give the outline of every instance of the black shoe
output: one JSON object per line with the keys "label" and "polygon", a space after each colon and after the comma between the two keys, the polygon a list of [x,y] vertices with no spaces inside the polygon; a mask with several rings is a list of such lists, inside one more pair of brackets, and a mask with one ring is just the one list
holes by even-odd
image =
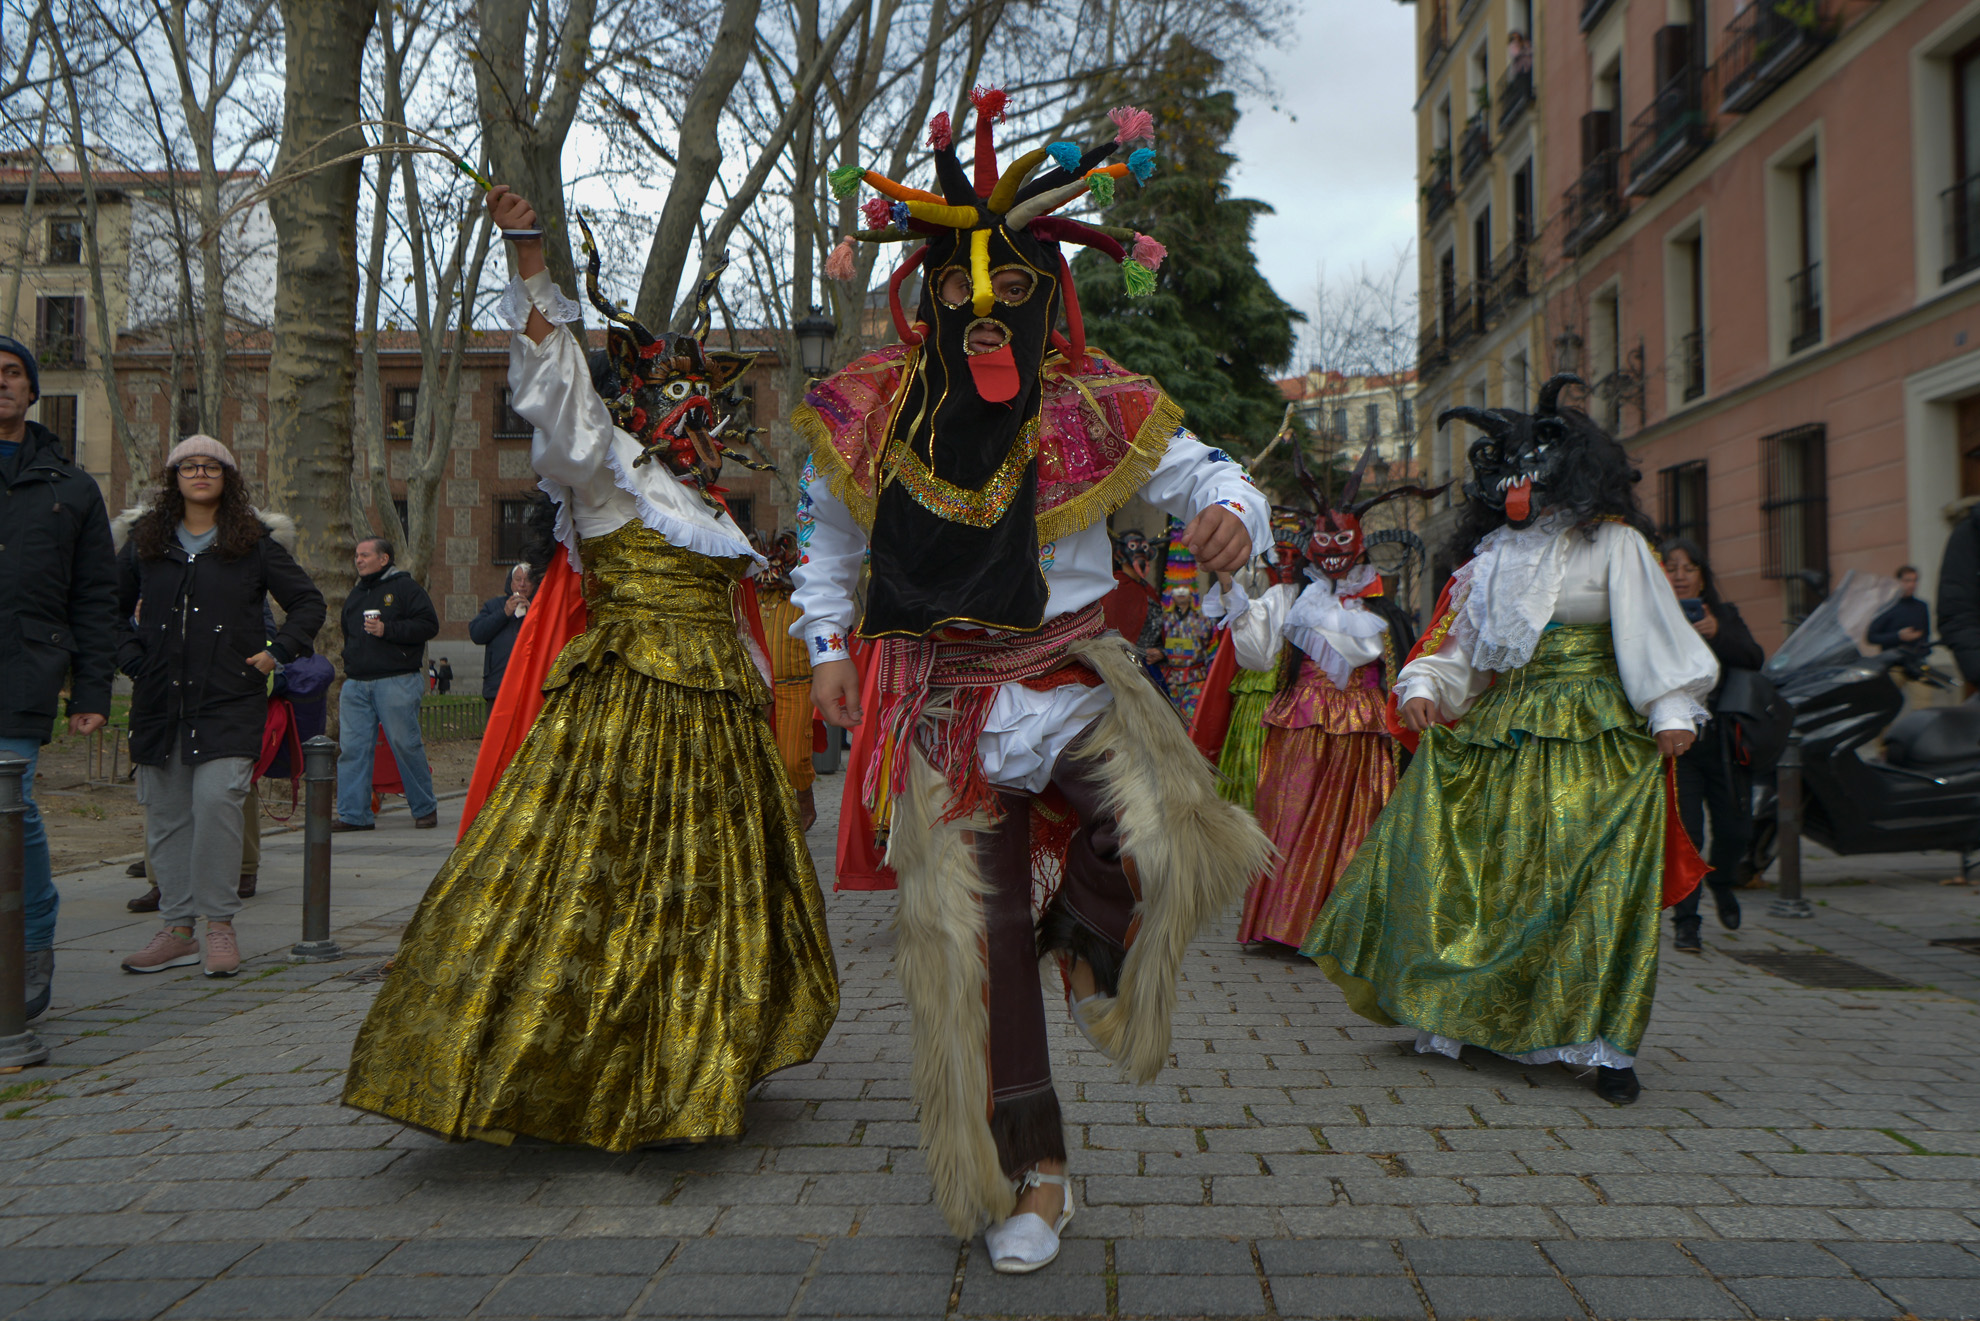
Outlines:
{"label": "black shoe", "polygon": [[375,831],[375,823],[369,824],[355,824],[344,821],[340,817],[332,820],[330,829],[334,833],[340,833],[362,831]]}
{"label": "black shoe", "polygon": [[158,887],[154,885],[145,894],[127,901],[127,910],[134,913],[145,913],[159,911],[161,896]]}
{"label": "black shoe", "polygon": [[414,826],[418,829],[432,829],[437,828],[437,812],[414,818]]}
{"label": "black shoe", "polygon": [[1713,885],[1712,890],[1720,923],[1725,930],[1738,930],[1742,919],[1741,909],[1736,890],[1729,886],[1723,887]]}
{"label": "black shoe", "polygon": [[1599,1066],[1595,1090],[1601,1098],[1616,1104],[1630,1104],[1637,1100],[1641,1092],[1641,1086],[1632,1068],[1615,1069]]}
{"label": "black shoe", "polygon": [[1702,951],[1700,935],[1701,919],[1695,916],[1674,918],[1675,933],[1674,946],[1677,951],[1697,953]]}
{"label": "black shoe", "polygon": [[143,878],[147,873],[146,863],[141,858],[139,861],[129,864],[126,869],[126,876],[132,878]]}
{"label": "black shoe", "polygon": [[258,872],[242,872],[238,878],[237,896],[242,899],[252,898],[256,895],[258,884]]}

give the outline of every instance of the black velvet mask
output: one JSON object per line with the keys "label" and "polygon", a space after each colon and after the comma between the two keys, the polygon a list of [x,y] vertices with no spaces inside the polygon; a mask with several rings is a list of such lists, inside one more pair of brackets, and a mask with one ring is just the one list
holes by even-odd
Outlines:
{"label": "black velvet mask", "polygon": [[[859,632],[865,637],[922,636],[950,623],[1028,632],[1042,625],[1049,593],[1039,568],[1036,526],[1037,437],[1042,399],[1042,370],[1061,302],[1058,246],[1021,231],[1012,235],[994,218],[975,230],[944,230],[930,237],[918,313],[927,330],[887,434],[882,480],[871,535],[871,591]],[[1032,289],[1022,300],[948,305],[937,295],[946,276],[955,268],[974,274],[972,284],[1015,267],[1031,275]],[[969,331],[987,321],[1002,333],[1005,342],[994,351],[970,353]]]}

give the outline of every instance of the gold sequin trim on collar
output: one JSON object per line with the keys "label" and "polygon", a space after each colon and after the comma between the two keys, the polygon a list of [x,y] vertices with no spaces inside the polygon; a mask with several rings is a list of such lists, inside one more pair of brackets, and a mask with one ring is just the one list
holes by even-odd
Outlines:
{"label": "gold sequin trim on collar", "polygon": [[1002,463],[983,486],[973,491],[944,481],[927,468],[904,440],[896,439],[889,447],[884,469],[886,481],[899,480],[917,503],[947,521],[979,528],[993,527],[1005,514],[1023,479],[1026,469],[1038,453],[1039,420],[1034,417],[1023,426]]}

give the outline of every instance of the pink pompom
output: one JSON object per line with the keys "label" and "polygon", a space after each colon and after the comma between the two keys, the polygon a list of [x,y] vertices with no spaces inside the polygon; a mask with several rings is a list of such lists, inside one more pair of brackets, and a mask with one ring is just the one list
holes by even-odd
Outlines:
{"label": "pink pompom", "polygon": [[1132,250],[1132,258],[1152,271],[1159,269],[1167,254],[1165,246],[1148,235],[1137,235]]}
{"label": "pink pompom", "polygon": [[980,120],[994,123],[1003,121],[1006,117],[1008,94],[1001,89],[978,87],[971,92],[971,101],[977,112]]}
{"label": "pink pompom", "polygon": [[1126,145],[1143,138],[1154,142],[1152,113],[1130,106],[1123,106],[1109,110],[1109,117],[1117,127],[1116,143]]}
{"label": "pink pompom", "polygon": [[827,278],[842,281],[851,281],[856,277],[857,271],[854,255],[854,241],[849,235],[834,249],[825,262],[824,271]]}
{"label": "pink pompom", "polygon": [[885,229],[891,224],[891,205],[885,197],[874,197],[863,203],[861,209],[869,229]]}
{"label": "pink pompom", "polygon": [[928,136],[928,146],[939,150],[952,146],[952,133],[950,116],[947,111],[942,111],[933,116],[929,123]]}

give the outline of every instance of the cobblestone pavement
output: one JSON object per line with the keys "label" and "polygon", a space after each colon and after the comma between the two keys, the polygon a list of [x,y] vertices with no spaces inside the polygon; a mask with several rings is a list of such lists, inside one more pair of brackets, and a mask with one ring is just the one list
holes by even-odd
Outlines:
{"label": "cobblestone pavement", "polygon": [[[1765,919],[1757,891],[1738,935],[1709,928],[1703,957],[1666,953],[1637,1106],[1611,1108],[1563,1069],[1413,1055],[1400,1032],[1359,1021],[1308,963],[1241,952],[1228,919],[1189,953],[1176,1023],[1175,1066],[1149,1087],[1127,1085],[1063,1023],[1054,1040],[1081,1206],[1059,1262],[1035,1277],[997,1277],[976,1245],[949,1239],[929,1199],[907,1092],[906,1011],[889,973],[891,896],[836,894],[828,902],[845,988],[843,1015],[818,1061],[761,1085],[745,1142],[723,1150],[618,1156],[538,1146],[446,1145],[337,1105],[347,1048],[375,990],[378,965],[452,838],[450,804],[441,831],[415,835],[402,815],[337,845],[345,962],[291,966],[301,837],[271,838],[239,980],[118,974],[113,953],[140,945],[148,920],[128,920],[112,869],[67,877],[57,1007],[39,1027],[55,1049],[52,1065],[0,1079],[0,1316],[29,1319],[285,1317],[1376,1317],[1499,1318],[1980,1317],[1980,958],[1930,940],[1980,936],[1980,895],[1935,883],[1947,871],[1933,858],[1812,863],[1820,916],[1798,923]],[[1843,953],[1924,990],[1808,990],[1732,960],[1730,952],[1813,947]],[[829,856],[830,813],[812,839]]]}

